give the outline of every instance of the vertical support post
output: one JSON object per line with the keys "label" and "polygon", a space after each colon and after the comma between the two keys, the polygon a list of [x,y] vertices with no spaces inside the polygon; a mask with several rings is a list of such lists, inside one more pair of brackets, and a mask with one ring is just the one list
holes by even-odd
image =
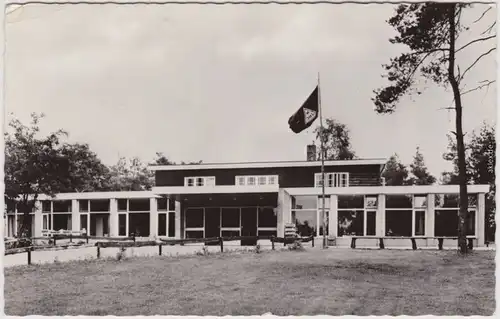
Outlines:
{"label": "vertical support post", "polygon": [[481,247],[485,245],[485,218],[486,214],[485,209],[485,194],[483,193],[479,193],[481,194],[477,194],[477,198],[476,223],[476,229],[477,247]]}
{"label": "vertical support post", "polygon": [[32,251],[32,247],[28,247],[27,250],[27,261],[28,265],[31,265],[32,261],[32,257],[31,253]]}
{"label": "vertical support post", "polygon": [[415,238],[411,238],[412,245],[412,249],[415,250],[417,249],[416,241]]}
{"label": "vertical support post", "polygon": [[163,255],[162,254],[162,245],[160,242],[159,247],[159,256]]}
{"label": "vertical support post", "polygon": [[223,238],[221,237],[217,238],[219,239],[220,248],[221,250],[221,254],[223,251]]}
{"label": "vertical support post", "polygon": [[385,246],[383,238],[379,238],[379,245],[380,249],[385,249]]}
{"label": "vertical support post", "polygon": [[118,204],[118,199],[114,198],[110,199],[110,206],[109,227],[109,233],[110,237],[117,237],[119,233],[119,225]]}
{"label": "vertical support post", "polygon": [[[77,231],[81,229],[80,225],[79,206],[79,201],[75,199],[74,199],[72,200],[71,201],[71,226],[70,230],[73,231]],[[71,238],[70,236],[70,240],[71,242]]]}
{"label": "vertical support post", "polygon": [[326,233],[327,223],[327,218],[325,213],[324,215],[325,203],[325,183],[326,183],[324,167],[325,154],[324,143],[324,131],[322,115],[321,100],[320,77],[320,73],[318,72],[317,86],[318,104],[318,108],[320,120],[320,128],[321,132],[320,137],[321,145],[320,149],[321,161],[321,165],[322,187],[322,203],[321,208],[323,212],[323,218],[322,222],[323,226],[323,249],[328,248],[327,243]]}
{"label": "vertical support post", "polygon": [[377,199],[377,203],[376,222],[376,235],[380,237],[384,237],[385,235],[385,195],[383,194],[379,194]]}
{"label": "vertical support post", "polygon": [[[150,198],[150,236],[148,237],[154,238],[158,236],[158,218],[157,199],[155,198]],[[169,217],[167,213],[167,221]],[[168,234],[168,230],[167,228],[167,232]]]}
{"label": "vertical support post", "polygon": [[426,221],[425,224],[425,236],[429,239],[426,239],[427,245],[427,246],[431,245],[435,245],[430,243],[434,242],[435,232],[435,194],[428,194],[427,197]]}

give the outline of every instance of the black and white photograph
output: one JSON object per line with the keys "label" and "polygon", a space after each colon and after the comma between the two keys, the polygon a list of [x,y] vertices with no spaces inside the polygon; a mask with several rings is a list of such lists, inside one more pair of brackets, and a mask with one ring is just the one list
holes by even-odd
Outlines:
{"label": "black and white photograph", "polygon": [[495,286],[497,72],[497,2],[256,1],[5,0],[0,96],[3,106],[3,245],[4,315],[9,316],[400,316],[493,316],[496,311]]}

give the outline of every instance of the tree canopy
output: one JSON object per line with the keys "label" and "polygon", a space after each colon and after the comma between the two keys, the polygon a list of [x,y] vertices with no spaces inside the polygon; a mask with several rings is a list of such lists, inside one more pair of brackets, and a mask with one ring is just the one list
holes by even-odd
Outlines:
{"label": "tree canopy", "polygon": [[350,160],[356,158],[355,152],[353,151],[350,139],[350,132],[346,125],[339,122],[331,118],[325,119],[326,124],[323,129],[323,133],[321,133],[321,128],[319,125],[314,131],[316,138],[315,144],[320,144],[317,148],[317,159],[321,160],[321,139],[323,137],[325,153],[325,160]]}

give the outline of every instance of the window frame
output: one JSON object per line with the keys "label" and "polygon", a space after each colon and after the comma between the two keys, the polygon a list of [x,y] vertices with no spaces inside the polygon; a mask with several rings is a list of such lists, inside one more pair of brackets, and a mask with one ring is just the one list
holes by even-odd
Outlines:
{"label": "window frame", "polygon": [[[326,187],[335,188],[345,187],[349,187],[349,172],[327,172],[329,173],[325,173],[325,178],[328,182],[328,184],[324,186]],[[322,187],[322,173],[315,173],[314,178],[314,187]]]}
{"label": "window frame", "polygon": [[[216,184],[216,177],[214,176],[190,176],[188,177],[184,177],[184,186],[187,187],[206,187],[215,186]],[[199,180],[202,183],[198,183]]]}

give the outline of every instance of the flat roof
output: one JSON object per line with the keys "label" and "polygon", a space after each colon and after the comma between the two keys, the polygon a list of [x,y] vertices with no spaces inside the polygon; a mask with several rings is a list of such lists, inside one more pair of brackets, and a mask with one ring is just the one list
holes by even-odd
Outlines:
{"label": "flat roof", "polygon": [[[263,162],[244,162],[222,163],[209,163],[193,164],[171,165],[150,165],[148,168],[153,171],[180,170],[218,169],[230,169],[253,168],[266,168],[289,167],[310,167],[321,166],[321,161],[267,161]],[[385,165],[388,159],[377,158],[375,159],[364,159],[342,160],[331,160],[323,162],[325,166],[334,166],[357,165]]]}

